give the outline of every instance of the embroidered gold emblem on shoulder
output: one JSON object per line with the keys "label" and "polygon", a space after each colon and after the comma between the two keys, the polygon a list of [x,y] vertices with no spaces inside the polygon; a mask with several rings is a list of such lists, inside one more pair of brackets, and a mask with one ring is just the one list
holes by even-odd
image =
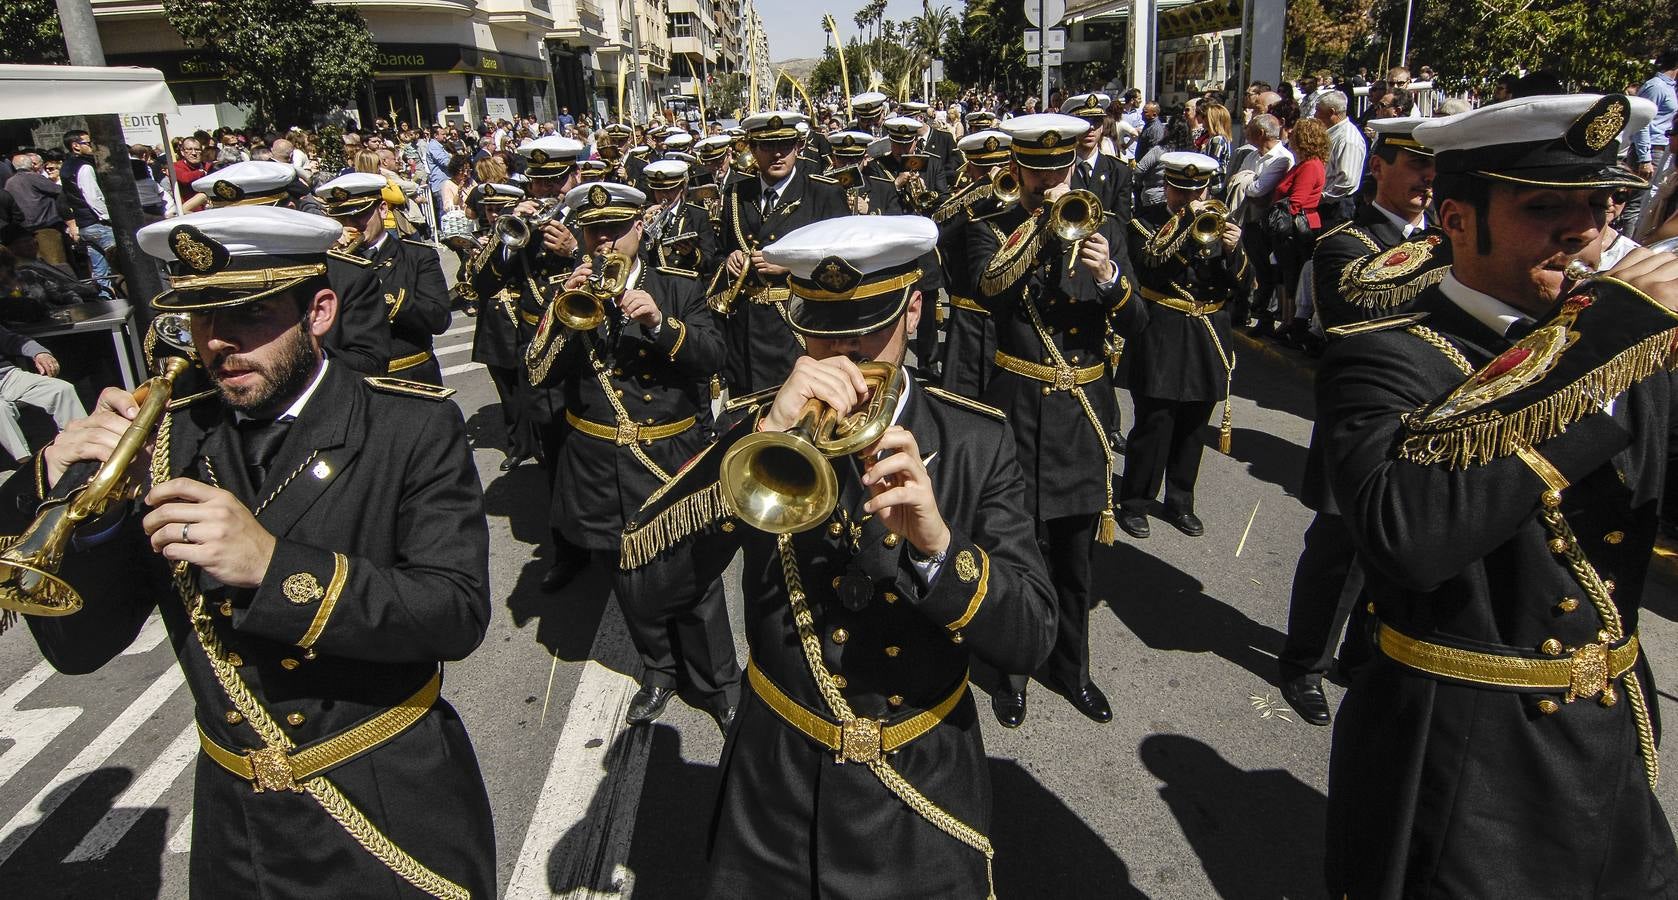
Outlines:
{"label": "embroidered gold emblem on shoulder", "polygon": [[378,391],[440,401],[450,398],[456,393],[455,389],[437,386],[426,383],[385,376],[369,376],[364,379],[369,385]]}
{"label": "embroidered gold emblem on shoulder", "polygon": [[323,599],[325,593],[318,580],[312,573],[300,572],[288,576],[282,583],[282,592],[286,598],[295,604],[303,605]]}
{"label": "embroidered gold emblem on shoulder", "polygon": [[955,572],[963,583],[970,583],[976,580],[980,574],[978,565],[971,551],[962,549],[957,555],[955,562]]}
{"label": "embroidered gold emblem on shoulder", "polygon": [[1399,279],[1416,271],[1431,259],[1433,248],[1441,239],[1436,235],[1430,235],[1423,239],[1402,243],[1376,259],[1363,269],[1362,277],[1363,281],[1385,281]]}

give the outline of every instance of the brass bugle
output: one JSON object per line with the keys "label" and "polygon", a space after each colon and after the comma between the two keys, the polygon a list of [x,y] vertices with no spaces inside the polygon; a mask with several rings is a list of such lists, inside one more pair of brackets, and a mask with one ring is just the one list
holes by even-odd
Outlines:
{"label": "brass bugle", "polygon": [[[190,345],[178,348],[190,355],[162,357],[159,374],[149,379],[133,392],[139,410],[104,463],[76,463],[60,479],[73,481],[90,471],[92,476],[61,499],[46,502],[22,534],[0,540],[0,608],[24,614],[53,617],[73,614],[85,605],[82,596],[58,574],[71,539],[79,525],[104,515],[114,504],[128,500],[139,486],[131,476],[130,468],[152,438],[167,411],[177,379],[193,365]],[[159,339],[177,347],[175,339],[191,332],[175,316],[167,315],[154,320],[153,328]]]}
{"label": "brass bugle", "polygon": [[1058,198],[1049,210],[1048,227],[1051,233],[1069,246],[1068,272],[1072,270],[1084,240],[1099,229],[1104,215],[1099,198],[1092,192],[1080,189],[1069,191]]}
{"label": "brass bugle", "polygon": [[528,216],[506,214],[497,218],[493,227],[494,232],[500,241],[510,250],[521,250],[527,246],[535,232],[550,222],[557,220],[563,220],[564,212],[563,202],[555,197],[541,200],[538,210]]}
{"label": "brass bugle", "polygon": [[1007,168],[998,168],[991,177],[992,195],[1000,202],[1004,204],[1019,202],[1021,194],[1021,188],[1017,177]]}
{"label": "brass bugle", "polygon": [[740,272],[728,290],[720,294],[716,294],[708,299],[708,304],[713,311],[720,315],[727,315],[731,312],[733,304],[742,290],[752,270],[751,254],[747,253]]}
{"label": "brass bugle", "polygon": [[584,287],[563,291],[552,301],[554,318],[560,324],[573,331],[592,331],[605,321],[606,304],[614,301],[626,289],[631,263],[628,257],[615,251],[595,255],[591,272]]}
{"label": "brass bugle", "polygon": [[1190,204],[1191,218],[1189,236],[1199,247],[1199,255],[1203,257],[1210,256],[1222,238],[1223,229],[1228,219],[1229,211],[1221,201],[1211,199]]}
{"label": "brass bugle", "polygon": [[843,417],[815,397],[806,402],[795,425],[786,432],[766,431],[753,433],[737,441],[722,458],[720,485],[729,508],[748,526],[773,534],[796,534],[816,527],[830,517],[838,499],[837,476],[828,460],[860,452],[877,442],[889,426],[906,384],[902,367],[875,360],[858,364],[872,390],[863,407]]}

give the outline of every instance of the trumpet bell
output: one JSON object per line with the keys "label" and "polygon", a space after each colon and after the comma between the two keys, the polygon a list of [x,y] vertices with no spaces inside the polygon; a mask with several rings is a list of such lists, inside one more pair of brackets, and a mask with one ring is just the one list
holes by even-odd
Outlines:
{"label": "trumpet bell", "polygon": [[826,457],[809,440],[795,431],[786,432],[759,432],[741,439],[725,454],[721,466],[721,481],[729,506],[744,523],[758,530],[775,534],[796,534],[817,527],[830,516],[837,501],[837,478]]}
{"label": "trumpet bell", "polygon": [[604,303],[594,294],[586,290],[570,290],[562,293],[554,300],[555,308],[555,318],[567,328],[576,331],[592,331],[604,321],[605,315]]}
{"label": "trumpet bell", "polygon": [[531,229],[528,223],[521,217],[508,214],[496,219],[493,229],[496,236],[504,246],[512,250],[520,250],[527,246],[531,238]]}
{"label": "trumpet bell", "polygon": [[1008,169],[998,169],[992,177],[992,194],[999,201],[1005,203],[1017,202],[1020,197],[1020,186],[1017,178]]}
{"label": "trumpet bell", "polygon": [[1099,198],[1091,192],[1084,190],[1071,190],[1056,200],[1050,211],[1049,228],[1056,237],[1065,242],[1073,242],[1085,239],[1099,229],[1103,216],[1103,212]]}
{"label": "trumpet bell", "polygon": [[66,530],[63,523],[69,507],[65,502],[44,510],[24,534],[0,542],[0,609],[37,616],[56,617],[75,613],[83,607],[83,600],[77,591],[55,574],[62,561],[65,543],[52,537],[55,533]]}
{"label": "trumpet bell", "polygon": [[1208,247],[1221,241],[1223,228],[1228,216],[1228,209],[1220,202],[1213,199],[1196,204],[1192,209],[1193,217],[1191,221],[1189,236],[1196,243]]}

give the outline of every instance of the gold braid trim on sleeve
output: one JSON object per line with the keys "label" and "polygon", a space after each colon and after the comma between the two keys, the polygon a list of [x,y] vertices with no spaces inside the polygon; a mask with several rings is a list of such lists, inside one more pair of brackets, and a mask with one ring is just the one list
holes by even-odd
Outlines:
{"label": "gold braid trim on sleeve", "polygon": [[968,605],[961,616],[945,626],[947,630],[956,631],[968,625],[978,612],[988,592],[988,582],[990,571],[990,559],[988,554],[980,547],[978,555],[980,559],[980,570],[975,591]]}
{"label": "gold braid trim on sleeve", "polygon": [[319,639],[347,581],[348,558],[344,554],[334,552],[334,571],[332,577],[309,628],[296,645],[301,648],[308,649]]}

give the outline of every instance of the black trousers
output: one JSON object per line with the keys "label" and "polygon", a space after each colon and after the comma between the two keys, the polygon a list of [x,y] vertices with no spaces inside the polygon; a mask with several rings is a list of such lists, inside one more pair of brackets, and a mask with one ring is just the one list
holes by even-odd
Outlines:
{"label": "black trousers", "polygon": [[[1361,595],[1361,572],[1356,584],[1348,585],[1348,578],[1356,554],[1342,516],[1319,512],[1304,534],[1304,546],[1297,564],[1291,592],[1286,639],[1278,660],[1279,674],[1284,681],[1307,675],[1321,676],[1327,673],[1334,656],[1333,647]],[[1343,667],[1367,659],[1367,650],[1360,655],[1356,649],[1365,646],[1359,637],[1361,630],[1355,627],[1348,633],[1343,656]]]}
{"label": "black trousers", "polygon": [[538,455],[538,439],[536,431],[525,414],[526,399],[518,384],[522,374],[518,369],[486,364],[486,369],[492,380],[500,402],[504,427],[507,455],[530,458]]}
{"label": "black trousers", "polygon": [[1254,287],[1242,308],[1236,311],[1234,319],[1236,325],[1244,324],[1248,314],[1262,321],[1272,318],[1271,313],[1276,288],[1280,274],[1277,265],[1269,260],[1272,250],[1270,238],[1265,233],[1261,224],[1254,223],[1242,227],[1242,244],[1253,273]]}
{"label": "black trousers", "polygon": [[[1056,518],[1036,523],[1037,539],[1048,569],[1058,602],[1056,642],[1043,668],[1052,685],[1069,692],[1079,690],[1089,681],[1088,646],[1088,617],[1091,580],[1091,561],[1097,516],[1091,514]],[[1028,675],[1008,674],[1008,682],[1012,690],[1022,692],[1026,689]]]}
{"label": "black trousers", "polygon": [[683,577],[657,591],[638,590],[618,567],[618,553],[595,551],[596,562],[614,571],[614,590],[631,637],[644,666],[641,684],[670,689],[688,687],[707,707],[719,713],[738,703],[741,670],[736,658],[721,577],[700,585],[695,567],[689,566]]}
{"label": "black trousers", "polygon": [[1190,512],[1194,510],[1193,494],[1203,447],[1197,431],[1209,421],[1217,401],[1173,401],[1134,395],[1135,419],[1128,440],[1129,444],[1120,487],[1120,503],[1126,510],[1144,514],[1164,483],[1164,503],[1168,510]]}

